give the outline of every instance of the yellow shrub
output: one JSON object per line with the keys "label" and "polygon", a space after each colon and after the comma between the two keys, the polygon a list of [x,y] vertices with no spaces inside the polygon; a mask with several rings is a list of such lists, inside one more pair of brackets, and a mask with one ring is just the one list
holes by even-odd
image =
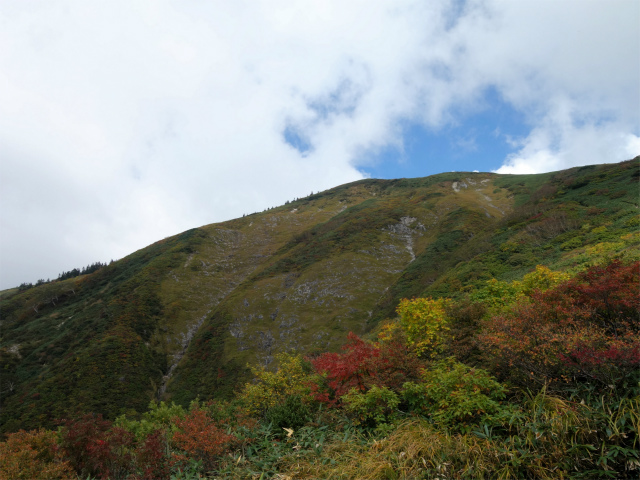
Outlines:
{"label": "yellow shrub", "polygon": [[256,379],[256,383],[246,383],[240,397],[243,402],[252,413],[260,413],[285,401],[287,397],[294,395],[305,397],[309,395],[310,390],[308,386],[309,372],[305,370],[305,361],[301,355],[279,354],[275,356],[279,363],[279,368],[276,372],[269,371],[263,366],[250,368]]}
{"label": "yellow shrub", "polygon": [[384,343],[391,342],[397,339],[399,334],[403,332],[398,322],[393,320],[387,320],[380,328],[377,335],[377,339],[380,343]]}
{"label": "yellow shrub", "polygon": [[449,299],[418,298],[413,300],[403,299],[397,307],[397,312],[400,317],[399,325],[406,334],[408,344],[412,347],[419,356],[431,357],[442,351],[448,336],[449,328],[445,310],[450,303]]}
{"label": "yellow shrub", "polygon": [[488,281],[483,289],[475,293],[473,297],[476,301],[480,301],[490,308],[493,314],[498,313],[524,297],[530,296],[534,290],[538,290],[545,291],[571,278],[571,274],[551,270],[547,267],[542,265],[537,265],[534,271],[527,274],[523,277],[522,281],[515,281],[509,282],[492,279]]}
{"label": "yellow shrub", "polygon": [[545,291],[556,286],[561,283],[571,278],[570,274],[562,272],[550,270],[548,267],[541,265],[537,265],[534,271],[524,276],[522,282],[512,282],[519,285],[521,292],[525,295],[530,295],[535,290]]}

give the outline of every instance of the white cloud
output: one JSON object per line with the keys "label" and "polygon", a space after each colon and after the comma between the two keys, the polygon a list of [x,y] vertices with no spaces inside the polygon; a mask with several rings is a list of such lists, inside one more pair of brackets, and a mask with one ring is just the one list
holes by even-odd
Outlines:
{"label": "white cloud", "polygon": [[610,2],[597,0],[552,2],[513,2],[503,0],[492,2],[488,13],[467,16],[459,26],[459,34],[468,51],[459,76],[479,79],[476,84],[494,85],[507,101],[526,114],[532,129],[529,135],[518,142],[520,150],[507,158],[497,171],[501,173],[535,173],[586,164],[621,161],[638,155],[640,88],[640,39],[636,22],[640,15],[640,4],[621,0]]}
{"label": "white cloud", "polygon": [[495,171],[499,173],[536,173],[561,170],[569,167],[600,163],[611,163],[632,158],[640,154],[640,137],[633,134],[625,134],[613,125],[595,125],[591,124],[578,127],[571,124],[567,125],[558,125],[554,123],[534,129],[531,133],[521,144],[520,150],[516,153],[509,156],[501,167]]}
{"label": "white cloud", "polygon": [[[638,149],[639,42],[636,24],[640,7],[636,1],[565,1],[561,2],[369,0],[218,2],[32,0],[28,2],[2,2],[0,17],[0,226],[0,286],[7,287],[95,261],[119,257],[163,237],[202,224],[232,218],[363,177],[357,167],[366,163],[369,153],[393,145],[402,150],[402,122],[417,121],[434,130],[463,120],[462,113],[483,107],[483,92],[491,86],[527,117],[532,132],[517,141],[518,151],[504,161],[503,171],[559,169],[579,163],[622,160]],[[285,131],[296,136],[309,148],[301,153],[285,141]]]}

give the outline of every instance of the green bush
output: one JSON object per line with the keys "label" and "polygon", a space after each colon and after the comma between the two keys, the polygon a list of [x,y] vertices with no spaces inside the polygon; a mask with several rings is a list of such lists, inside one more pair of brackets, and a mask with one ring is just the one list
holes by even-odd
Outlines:
{"label": "green bush", "polygon": [[565,242],[560,245],[561,250],[572,250],[580,247],[583,245],[583,241],[581,237],[575,237]]}
{"label": "green bush", "polygon": [[284,428],[297,429],[303,426],[311,420],[311,412],[309,406],[303,402],[299,395],[293,395],[288,397],[283,404],[279,404],[268,409],[265,414],[265,418],[277,432],[282,432]]}
{"label": "green bush", "polygon": [[170,405],[163,402],[150,401],[149,410],[142,414],[140,420],[131,419],[127,419],[125,415],[120,416],[115,420],[114,425],[121,427],[132,433],[139,440],[143,439],[156,430],[166,430],[171,431],[175,430],[172,419],[176,418],[182,418],[187,414],[183,407],[172,403]]}
{"label": "green bush", "polygon": [[396,418],[400,401],[398,395],[387,387],[382,387],[374,386],[366,392],[360,392],[354,388],[341,398],[346,410],[354,419],[354,423],[362,425],[368,428],[375,428],[392,421]]}
{"label": "green bush", "polygon": [[464,431],[470,430],[470,424],[475,424],[479,422],[492,423],[493,417],[499,414],[504,408],[500,402],[505,396],[506,388],[482,369],[471,368],[452,359],[437,362],[423,373],[423,383],[408,382],[404,384],[402,395],[404,401],[412,411],[428,415],[436,422],[449,428]]}
{"label": "green bush", "polygon": [[624,226],[627,227],[636,227],[640,226],[640,216],[634,216],[625,221]]}
{"label": "green bush", "polygon": [[310,395],[309,379],[310,365],[300,354],[292,354],[283,353],[275,355],[279,365],[278,370],[274,372],[267,370],[264,366],[250,368],[256,379],[255,383],[246,383],[238,399],[252,414],[262,414],[271,408],[283,403],[291,396],[297,396],[307,399]]}

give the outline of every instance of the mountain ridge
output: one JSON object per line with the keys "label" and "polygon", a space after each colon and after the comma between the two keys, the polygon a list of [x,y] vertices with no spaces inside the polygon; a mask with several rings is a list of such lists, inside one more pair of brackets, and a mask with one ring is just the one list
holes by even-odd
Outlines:
{"label": "mountain ridge", "polygon": [[2,328],[0,347],[3,431],[50,424],[72,411],[96,411],[114,419],[118,414],[144,411],[150,399],[160,397],[184,404],[195,398],[231,397],[237,384],[249,378],[248,363],[272,365],[275,353],[294,349],[308,356],[339,348],[350,330],[362,335],[375,329],[381,320],[391,317],[400,298],[416,296],[459,296],[472,291],[491,278],[514,279],[542,263],[561,269],[578,268],[588,260],[587,249],[602,249],[588,256],[637,252],[639,156],[630,161],[534,175],[451,172],[417,179],[359,180],[259,213],[193,229],[155,243],[89,275],[54,282],[1,297]]}

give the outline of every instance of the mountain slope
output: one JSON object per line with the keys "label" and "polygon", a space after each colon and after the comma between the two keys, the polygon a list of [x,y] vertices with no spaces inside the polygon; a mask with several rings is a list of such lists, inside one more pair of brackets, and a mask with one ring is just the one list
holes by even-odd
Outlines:
{"label": "mountain slope", "polygon": [[2,411],[0,419],[4,431],[48,425],[74,411],[95,411],[113,417],[124,412],[141,411],[157,395],[185,403],[195,398],[226,397],[248,376],[247,363],[271,363],[276,352],[295,349],[309,355],[339,348],[350,330],[362,335],[393,314],[399,298],[415,296],[458,296],[479,286],[488,278],[515,279],[541,263],[564,269],[578,268],[596,256],[621,253],[637,256],[639,158],[619,164],[585,167],[541,175],[502,175],[482,173],[447,173],[419,179],[365,180],[345,185],[257,214],[188,231],[149,246],[90,275],[49,283],[21,292],[5,292],[1,298],[2,326],[0,344]]}

